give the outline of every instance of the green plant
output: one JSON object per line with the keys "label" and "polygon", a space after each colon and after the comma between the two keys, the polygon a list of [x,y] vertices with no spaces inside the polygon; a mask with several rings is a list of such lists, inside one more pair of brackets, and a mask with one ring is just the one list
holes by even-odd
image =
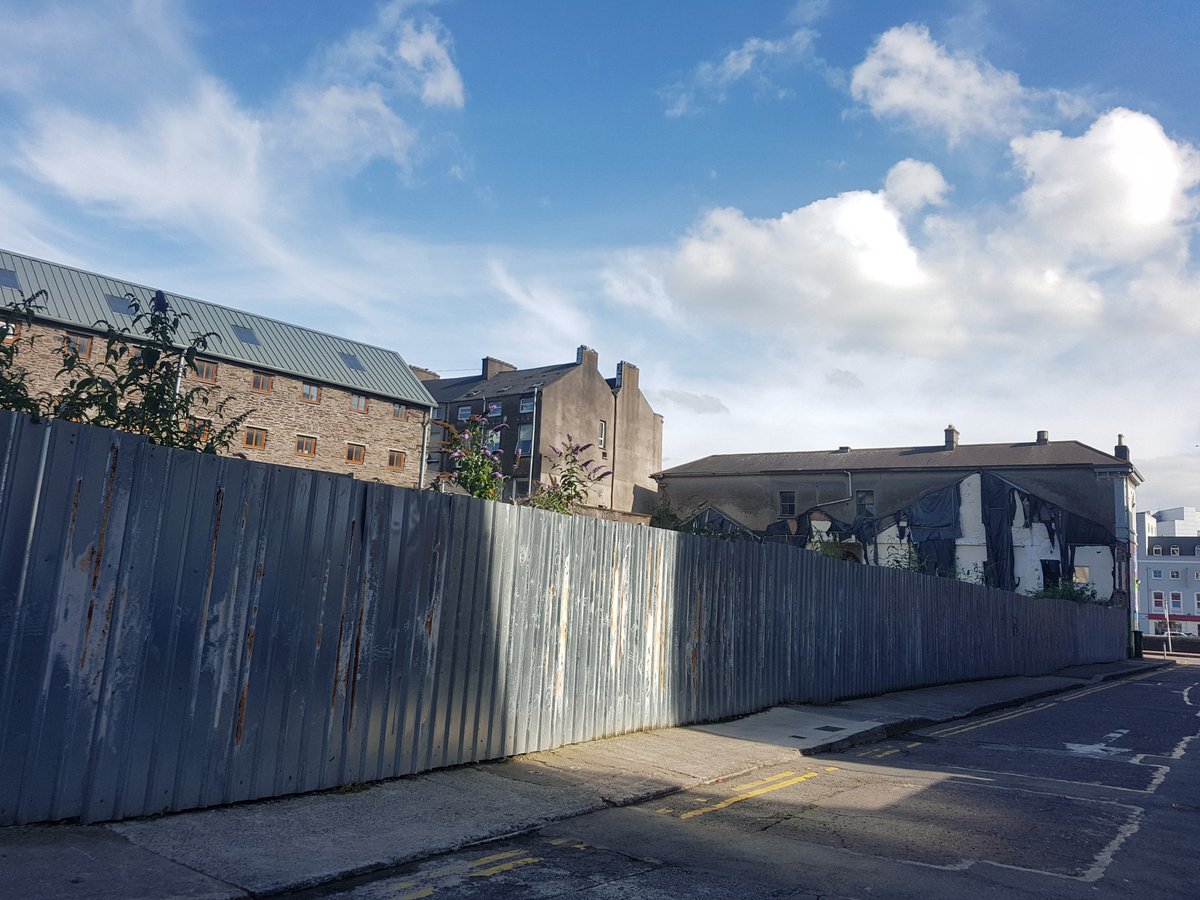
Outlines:
{"label": "green plant", "polygon": [[435,422],[444,428],[448,436],[442,443],[442,450],[448,453],[456,467],[451,478],[472,496],[483,499],[497,500],[501,497],[505,479],[501,469],[501,459],[498,447],[500,432],[508,426],[502,423],[492,426],[484,415],[472,415],[461,429],[448,422],[440,421]]}
{"label": "green plant", "polygon": [[1063,580],[1047,584],[1039,589],[1025,592],[1028,596],[1046,599],[1062,599],[1080,603],[1103,604],[1107,602],[1104,598],[1100,597],[1093,586],[1087,583],[1079,583]]}
{"label": "green plant", "polygon": [[177,341],[189,315],[173,310],[162,291],[156,291],[147,311],[132,294],[125,294],[132,317],[132,327],[115,328],[103,319],[94,324],[103,330],[104,356],[96,363],[82,357],[73,342],[63,342],[62,365],[55,377],[66,380],[66,387],[51,400],[50,415],[144,435],[158,445],[215,453],[228,447],[250,412],[227,419],[225,410],[231,397],[216,398],[212,389],[199,385],[181,389],[183,371],[195,371],[196,355],[206,350],[215,334],[192,332],[182,347]]}
{"label": "green plant", "polygon": [[552,467],[548,483],[539,483],[531,496],[523,502],[535,508],[550,510],[565,514],[573,514],[585,504],[592,488],[601,481],[612,476],[612,472],[593,460],[584,458],[584,454],[592,448],[593,444],[580,444],[568,433],[561,447],[550,447],[557,457]]}
{"label": "green plant", "polygon": [[906,544],[901,547],[892,546],[887,550],[885,565],[894,568],[916,573],[926,573],[926,568],[915,548],[910,544]]}
{"label": "green plant", "polygon": [[18,362],[17,357],[21,346],[32,347],[33,334],[26,334],[33,322],[36,313],[44,307],[39,301],[47,297],[46,290],[41,290],[28,297],[22,295],[19,299],[0,304],[0,408],[35,416],[40,414],[41,408],[36,398],[29,394],[27,372]]}

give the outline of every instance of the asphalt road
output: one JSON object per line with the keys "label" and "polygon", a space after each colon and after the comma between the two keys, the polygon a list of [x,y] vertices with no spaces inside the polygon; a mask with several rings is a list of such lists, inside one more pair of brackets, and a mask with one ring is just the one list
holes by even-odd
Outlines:
{"label": "asphalt road", "polygon": [[866,897],[961,898],[965,897],[1166,898],[1200,896],[1200,718],[1200,664],[1184,663],[1133,678],[1100,684],[989,715],[945,724],[846,752],[807,758],[804,766],[777,767],[632,807],[610,809],[387,873],[303,895],[346,898],[491,897],[665,898],[670,897]]}

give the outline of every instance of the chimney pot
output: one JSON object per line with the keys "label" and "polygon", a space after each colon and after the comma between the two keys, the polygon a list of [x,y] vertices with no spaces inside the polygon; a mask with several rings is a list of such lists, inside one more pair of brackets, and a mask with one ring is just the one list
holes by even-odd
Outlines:
{"label": "chimney pot", "polygon": [[1129,448],[1125,443],[1123,434],[1118,434],[1117,444],[1114,449],[1114,455],[1121,460],[1128,461],[1130,460],[1130,452]]}
{"label": "chimney pot", "polygon": [[945,430],[945,442],[944,446],[946,450],[953,450],[958,446],[959,438],[959,433],[953,424],[949,424]]}
{"label": "chimney pot", "polygon": [[1048,431],[1044,430],[1039,430],[1037,433],[1037,438],[1036,443],[1040,445],[1046,445],[1049,441]]}

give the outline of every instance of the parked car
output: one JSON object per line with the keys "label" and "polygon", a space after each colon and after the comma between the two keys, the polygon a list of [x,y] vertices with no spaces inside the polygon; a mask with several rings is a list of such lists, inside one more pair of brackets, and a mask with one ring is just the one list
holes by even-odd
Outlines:
{"label": "parked car", "polygon": [[1193,635],[1189,635],[1181,631],[1173,630],[1164,632],[1159,636],[1175,638],[1190,637]]}

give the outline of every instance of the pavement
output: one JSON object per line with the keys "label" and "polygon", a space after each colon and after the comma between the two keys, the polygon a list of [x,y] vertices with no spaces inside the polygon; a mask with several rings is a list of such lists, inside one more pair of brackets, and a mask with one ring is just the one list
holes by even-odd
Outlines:
{"label": "pavement", "polygon": [[472,844],[517,834],[607,807],[629,805],[824,752],[834,752],[918,728],[1018,705],[1030,700],[1168,665],[1170,661],[1146,659],[1073,667],[1046,676],[1002,678],[923,688],[827,705],[786,705],[725,722],[634,733],[503,760],[441,770],[364,786],[107,824],[23,826],[0,829],[0,898],[230,898],[263,897],[321,885],[454,851]]}

